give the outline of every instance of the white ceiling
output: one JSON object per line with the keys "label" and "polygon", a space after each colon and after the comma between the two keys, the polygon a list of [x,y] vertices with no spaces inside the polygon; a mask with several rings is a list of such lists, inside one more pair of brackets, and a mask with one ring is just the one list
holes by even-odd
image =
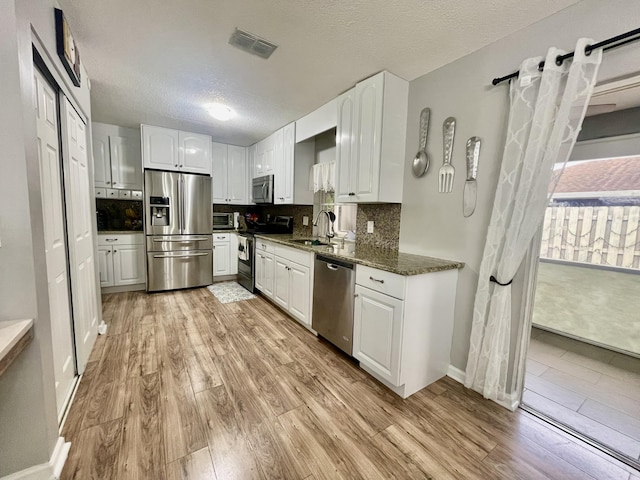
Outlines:
{"label": "white ceiling", "polygon": [[[362,79],[385,69],[408,80],[414,79],[573,4],[579,0],[297,0],[105,0],[101,1],[59,0],[79,46],[81,58],[91,79],[93,121],[133,127],[145,123],[209,134],[217,141],[248,146],[327,102]],[[229,46],[227,41],[236,26],[280,45],[268,61]],[[204,110],[203,104],[220,100],[232,107],[239,115],[226,123],[216,121]]]}

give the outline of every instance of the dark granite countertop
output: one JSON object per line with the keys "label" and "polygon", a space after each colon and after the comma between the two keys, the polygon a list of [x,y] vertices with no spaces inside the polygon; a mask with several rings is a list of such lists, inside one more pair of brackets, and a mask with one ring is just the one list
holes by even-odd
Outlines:
{"label": "dark granite countertop", "polygon": [[143,234],[145,233],[141,230],[99,230],[101,231],[97,231],[98,235],[105,235],[124,234]]}
{"label": "dark granite countertop", "polygon": [[352,253],[341,249],[336,253],[330,246],[316,246],[300,244],[292,241],[304,238],[292,235],[270,234],[257,234],[255,238],[261,238],[272,242],[338,259],[340,259],[405,276],[409,276],[460,268],[464,267],[464,263],[425,256],[403,253],[396,251],[362,246],[358,246]]}

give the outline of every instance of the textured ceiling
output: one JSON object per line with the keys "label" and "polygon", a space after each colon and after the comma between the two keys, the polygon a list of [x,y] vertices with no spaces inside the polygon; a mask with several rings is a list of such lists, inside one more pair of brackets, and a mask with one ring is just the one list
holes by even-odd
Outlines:
{"label": "textured ceiling", "polygon": [[[578,0],[279,0],[91,0],[59,0],[79,45],[82,60],[91,79],[93,120],[132,127],[145,123],[209,134],[217,141],[248,146],[316,108],[352,86],[359,80],[386,69],[408,80],[418,77],[573,4]],[[280,45],[268,61],[250,55],[226,43],[236,26]],[[237,112],[237,117],[225,123],[214,120],[202,106],[213,101],[225,102]]]}

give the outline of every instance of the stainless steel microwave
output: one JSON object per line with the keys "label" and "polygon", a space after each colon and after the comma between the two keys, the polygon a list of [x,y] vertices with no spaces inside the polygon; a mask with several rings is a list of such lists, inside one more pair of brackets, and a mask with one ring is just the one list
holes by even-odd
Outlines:
{"label": "stainless steel microwave", "polygon": [[252,182],[252,199],[255,204],[273,204],[273,200],[274,188],[273,190],[274,179],[273,175],[263,176],[254,178]]}
{"label": "stainless steel microwave", "polygon": [[234,229],[234,217],[233,213],[223,213],[213,212],[213,230],[229,230]]}

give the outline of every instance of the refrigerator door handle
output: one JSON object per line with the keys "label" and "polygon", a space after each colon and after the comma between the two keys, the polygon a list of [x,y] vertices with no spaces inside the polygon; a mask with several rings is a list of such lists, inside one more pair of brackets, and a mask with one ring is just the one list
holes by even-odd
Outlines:
{"label": "refrigerator door handle", "polygon": [[178,218],[179,228],[181,235],[183,232],[183,214],[182,205],[184,197],[183,194],[182,175],[179,175],[177,181],[178,183],[177,187],[178,199]]}

